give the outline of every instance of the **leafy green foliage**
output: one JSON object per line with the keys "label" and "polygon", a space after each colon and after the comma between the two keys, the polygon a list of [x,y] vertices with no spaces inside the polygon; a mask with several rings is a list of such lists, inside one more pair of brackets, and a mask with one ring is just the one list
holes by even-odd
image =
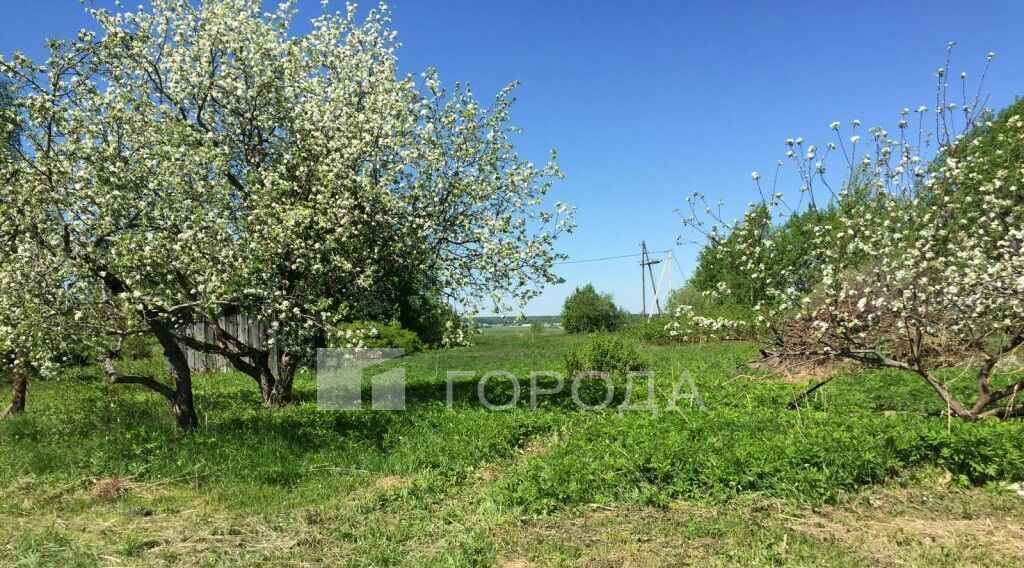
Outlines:
{"label": "leafy green foliage", "polygon": [[380,284],[363,296],[363,304],[354,320],[384,322],[396,321],[402,328],[414,332],[424,344],[431,346],[441,346],[447,325],[460,317],[453,308],[442,300],[436,283],[409,258],[403,262],[387,263],[379,269]]}
{"label": "leafy green foliage", "polygon": [[136,335],[128,338],[122,345],[120,352],[120,357],[133,361],[149,359],[156,353],[157,344],[151,337],[147,336]]}
{"label": "leafy green foliage", "polygon": [[1024,476],[1024,425],[1001,426],[997,424],[967,425],[959,423],[948,431],[909,416],[894,417],[862,416],[841,421],[829,416],[743,410],[716,410],[663,416],[630,416],[592,420],[561,447],[510,477],[500,490],[505,502],[543,511],[565,504],[608,503],[623,500],[657,504],[676,497],[728,499],[742,493],[759,493],[774,497],[815,502],[835,500],[841,493],[890,478],[909,468],[930,464],[945,469],[966,484]]}
{"label": "leafy green foliage", "polygon": [[[752,271],[770,275],[774,288],[810,294],[821,284],[823,273],[814,251],[819,242],[829,240],[838,232],[843,216],[859,214],[858,210],[872,195],[862,175],[853,174],[841,197],[789,214],[781,223],[776,223],[767,205],[755,205],[739,224],[725,235],[717,232],[700,251],[694,273],[684,286],[670,292],[667,301],[668,313],[677,314],[682,306],[690,306],[690,315],[711,320],[725,320],[733,322],[754,322],[760,309],[779,300],[765,285],[765,280],[748,277]],[[863,253],[858,260],[851,260],[850,264],[867,261],[870,257]]]}
{"label": "leafy green foliage", "polygon": [[578,287],[565,301],[561,315],[562,325],[567,333],[588,333],[598,331],[613,331],[619,329],[626,323],[628,316],[625,311],[616,306],[611,295],[598,293],[590,283],[582,287]]}
{"label": "leafy green foliage", "polygon": [[565,356],[567,373],[572,377],[582,372],[592,371],[622,374],[632,371],[640,371],[648,369],[651,363],[642,355],[640,345],[633,339],[619,335],[591,335],[581,344],[569,349]]}
{"label": "leafy green foliage", "polygon": [[630,322],[623,331],[624,334],[642,343],[658,345],[668,345],[682,342],[681,336],[671,334],[667,326],[671,320],[666,317],[656,317],[649,320],[640,320]]}
{"label": "leafy green foliage", "polygon": [[789,216],[781,225],[774,225],[766,208],[756,208],[742,223],[755,226],[753,231],[736,230],[722,240],[710,243],[699,252],[697,266],[692,276],[685,286],[669,294],[668,303],[672,314],[679,305],[693,305],[695,314],[711,318],[720,317],[737,320],[752,320],[757,304],[772,301],[767,292],[745,274],[750,271],[744,267],[750,260],[750,247],[739,239],[755,234],[760,241],[770,241],[773,245],[762,252],[756,260],[764,265],[762,270],[782,278],[784,288],[810,292],[821,282],[821,267],[815,264],[810,252],[814,244],[815,231],[836,231],[839,216],[861,199],[866,192],[862,189],[852,188],[850,194],[844,201],[831,202],[820,208],[812,208]]}
{"label": "leafy green foliage", "polygon": [[732,293],[721,295],[699,289],[695,283],[689,281],[687,284],[670,292],[667,299],[666,310],[672,316],[678,314],[682,305],[691,307],[695,315],[710,318],[723,318],[733,320],[750,320],[752,313],[751,306],[738,295]]}
{"label": "leafy green foliage", "polygon": [[[939,211],[947,220],[969,223],[962,213],[973,211],[981,204],[994,219],[1005,220],[1012,228],[1014,219],[1019,219],[1024,206],[1024,193],[1013,188],[1007,188],[999,175],[1019,170],[1024,162],[1024,137],[1019,136],[1020,124],[1014,122],[1014,117],[1024,115],[1024,99],[1019,99],[994,116],[990,116],[948,151],[968,170],[955,175],[941,175],[941,163],[931,165],[932,169],[939,171],[940,175],[933,186],[924,188],[919,207],[938,205],[939,199],[945,199]],[[946,254],[963,246],[962,242],[945,238],[938,243],[936,254]],[[997,207],[992,199],[986,199],[985,188],[993,186],[1006,188],[1000,194],[1007,200]]]}
{"label": "leafy green foliage", "polygon": [[396,322],[387,323],[369,322],[353,322],[341,326],[341,334],[353,334],[359,337],[358,343],[360,347],[379,348],[393,348],[404,349],[408,354],[423,350],[425,346],[423,342],[415,332],[403,328]]}

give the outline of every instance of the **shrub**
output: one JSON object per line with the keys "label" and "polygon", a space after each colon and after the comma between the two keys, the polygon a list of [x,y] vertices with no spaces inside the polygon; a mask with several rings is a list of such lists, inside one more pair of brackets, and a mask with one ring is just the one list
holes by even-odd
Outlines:
{"label": "shrub", "polygon": [[666,313],[670,316],[676,316],[682,307],[689,306],[695,314],[703,317],[714,318],[724,318],[732,320],[753,320],[754,314],[752,309],[736,298],[735,294],[722,295],[716,289],[711,291],[698,289],[696,285],[692,282],[680,288],[671,291],[668,296],[666,304]]}
{"label": "shrub", "polygon": [[708,341],[742,339],[756,337],[759,331],[757,325],[745,319],[735,319],[720,315],[705,316],[698,313],[690,306],[682,305],[677,310],[672,320],[666,326],[666,333],[680,341]]}
{"label": "shrub", "polygon": [[568,350],[565,355],[567,372],[570,376],[574,376],[581,372],[593,371],[624,374],[630,371],[640,371],[649,369],[650,365],[649,361],[642,355],[639,343],[635,339],[618,336],[607,336],[595,335],[587,338],[585,342]]}
{"label": "shrub", "polygon": [[332,347],[402,348],[409,354],[423,350],[425,346],[423,342],[416,333],[403,328],[395,322],[385,324],[376,322],[357,322],[347,323],[340,327],[338,340],[332,341]]}
{"label": "shrub", "polygon": [[648,321],[644,320],[632,322],[627,326],[624,332],[630,337],[640,342],[658,345],[665,345],[682,342],[682,337],[678,335],[672,335],[668,327],[672,322],[671,318],[665,317],[658,317]]}
{"label": "shrub", "polygon": [[460,318],[459,314],[450,306],[432,293],[417,292],[403,295],[399,302],[399,313],[397,318],[402,328],[412,331],[426,344],[432,346],[440,346],[446,344],[446,336],[450,335],[452,322],[458,322]]}
{"label": "shrub", "polygon": [[563,327],[567,333],[586,333],[598,331],[613,331],[622,327],[628,319],[626,312],[616,306],[611,295],[598,293],[590,283],[581,288],[577,287],[573,293],[566,299],[561,316]]}

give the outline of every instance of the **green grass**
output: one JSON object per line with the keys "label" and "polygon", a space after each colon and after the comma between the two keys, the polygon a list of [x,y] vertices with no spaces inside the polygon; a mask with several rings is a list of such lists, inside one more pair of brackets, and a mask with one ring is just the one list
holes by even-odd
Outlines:
{"label": "green grass", "polygon": [[[1018,565],[1024,556],[1014,535],[1024,534],[1023,500],[998,488],[1001,481],[1024,479],[1024,423],[960,424],[939,416],[942,406],[920,380],[897,372],[851,371],[823,388],[797,412],[782,409],[806,384],[776,381],[743,366],[757,351],[743,343],[642,348],[655,376],[656,412],[620,411],[627,379],[616,375],[612,405],[597,413],[580,410],[568,392],[540,396],[537,410],[530,410],[529,373],[565,370],[565,353],[586,340],[556,332],[514,328],[486,331],[472,348],[417,353],[388,364],[407,368],[407,412],[317,410],[313,376],[300,376],[297,404],[273,412],[260,407],[255,385],[238,374],[197,375],[196,394],[203,429],[187,437],[177,433],[166,404],[141,389],[107,384],[89,369],[31,385],[28,415],[0,423],[0,565],[40,566],[173,565],[427,565],[444,566],[649,565],[657,563],[839,565],[876,563]],[[506,412],[488,411],[478,402],[475,378],[457,379],[453,386],[453,409],[446,406],[446,371],[507,371],[520,378],[520,403]],[[683,370],[693,378],[708,408],[700,410],[685,400],[674,410],[666,410]],[[512,383],[496,379],[488,383],[487,397],[498,405],[513,398]],[[593,405],[605,397],[605,384],[589,380],[578,390],[583,401]],[[124,496],[102,500],[96,484],[112,478],[124,485]],[[967,521],[990,523],[968,546],[960,546]],[[896,503],[883,517],[863,501],[873,495]],[[896,507],[909,494],[941,506]],[[946,525],[959,527],[950,541],[930,534]],[[924,527],[899,535],[877,527]],[[995,548],[977,557],[978,538]],[[543,378],[538,386],[551,389],[556,379]],[[1018,545],[996,547],[1002,537]]]}

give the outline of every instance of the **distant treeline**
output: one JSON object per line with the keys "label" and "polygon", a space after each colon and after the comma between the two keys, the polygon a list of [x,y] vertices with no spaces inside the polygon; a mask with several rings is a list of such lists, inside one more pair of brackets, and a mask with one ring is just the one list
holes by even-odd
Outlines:
{"label": "distant treeline", "polygon": [[487,327],[500,326],[517,326],[537,324],[546,325],[556,325],[560,324],[560,316],[556,315],[547,315],[543,316],[493,316],[477,317],[475,320],[479,325]]}
{"label": "distant treeline", "polygon": [[[516,326],[531,325],[535,323],[543,325],[561,325],[561,315],[544,315],[542,316],[525,316],[521,317],[513,316],[487,316],[474,318],[477,324],[485,327],[504,326]],[[629,321],[640,321],[646,318],[639,314],[628,314]]]}

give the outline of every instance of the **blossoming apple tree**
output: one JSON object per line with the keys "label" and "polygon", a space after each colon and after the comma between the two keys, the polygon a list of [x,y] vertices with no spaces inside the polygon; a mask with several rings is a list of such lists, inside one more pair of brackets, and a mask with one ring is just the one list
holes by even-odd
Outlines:
{"label": "blossoming apple tree", "polygon": [[[787,140],[787,154],[802,180],[801,204],[789,205],[773,183],[770,194],[757,173],[751,174],[763,195],[741,222],[724,222],[710,206],[700,215],[700,196],[687,223],[707,234],[710,245],[729,254],[760,295],[753,319],[773,339],[772,357],[836,357],[915,373],[941,397],[950,415],[972,421],[987,417],[1008,418],[1024,414],[1024,380],[1013,370],[1011,357],[1024,343],[1024,151],[1024,105],[1016,104],[997,116],[983,106],[981,91],[969,96],[964,72],[957,102],[951,102],[948,61],[937,72],[936,106],[902,111],[894,133],[878,126],[863,133],[857,120],[845,136],[839,123],[832,124],[837,139],[822,148],[807,144],[800,138]],[[798,264],[777,261],[784,255],[775,239],[777,224],[763,222],[766,210],[775,219],[810,214],[813,231]],[[846,181],[833,187],[827,174],[830,156],[842,160]],[[973,396],[956,388],[952,370],[973,375]],[[811,283],[796,276],[810,266],[816,275]],[[702,323],[690,319],[674,325],[687,329]]]}
{"label": "blossoming apple tree", "polygon": [[[421,277],[454,303],[469,309],[532,298],[543,284],[553,281],[554,239],[572,227],[572,210],[560,203],[546,211],[544,199],[560,172],[554,162],[538,167],[516,155],[508,122],[513,87],[502,91],[490,107],[479,104],[467,87],[444,88],[432,69],[417,78],[398,73],[396,36],[384,5],[359,22],[354,5],[342,13],[322,12],[307,33],[293,33],[294,1],[265,14],[259,0],[210,0],[198,6],[183,0],[158,0],[134,12],[93,11],[100,32],[82,31],[75,40],[52,42],[50,59],[40,65],[17,53],[0,65],[21,90],[22,145],[11,165],[20,182],[4,189],[31,196],[31,214],[4,211],[4,224],[17,228],[32,225],[44,257],[62,266],[64,278],[100,282],[107,311],[119,314],[115,332],[131,331],[130,314],[140,331],[157,338],[173,372],[174,386],[136,379],[169,397],[184,428],[194,426],[189,372],[182,346],[223,356],[258,383],[266,405],[288,399],[295,370],[315,337],[328,336],[396,273]],[[281,353],[280,371],[272,372],[269,349],[252,347],[217,323],[219,314],[242,312],[265,323]],[[187,329],[198,321],[213,329],[213,339],[193,337]]]}

